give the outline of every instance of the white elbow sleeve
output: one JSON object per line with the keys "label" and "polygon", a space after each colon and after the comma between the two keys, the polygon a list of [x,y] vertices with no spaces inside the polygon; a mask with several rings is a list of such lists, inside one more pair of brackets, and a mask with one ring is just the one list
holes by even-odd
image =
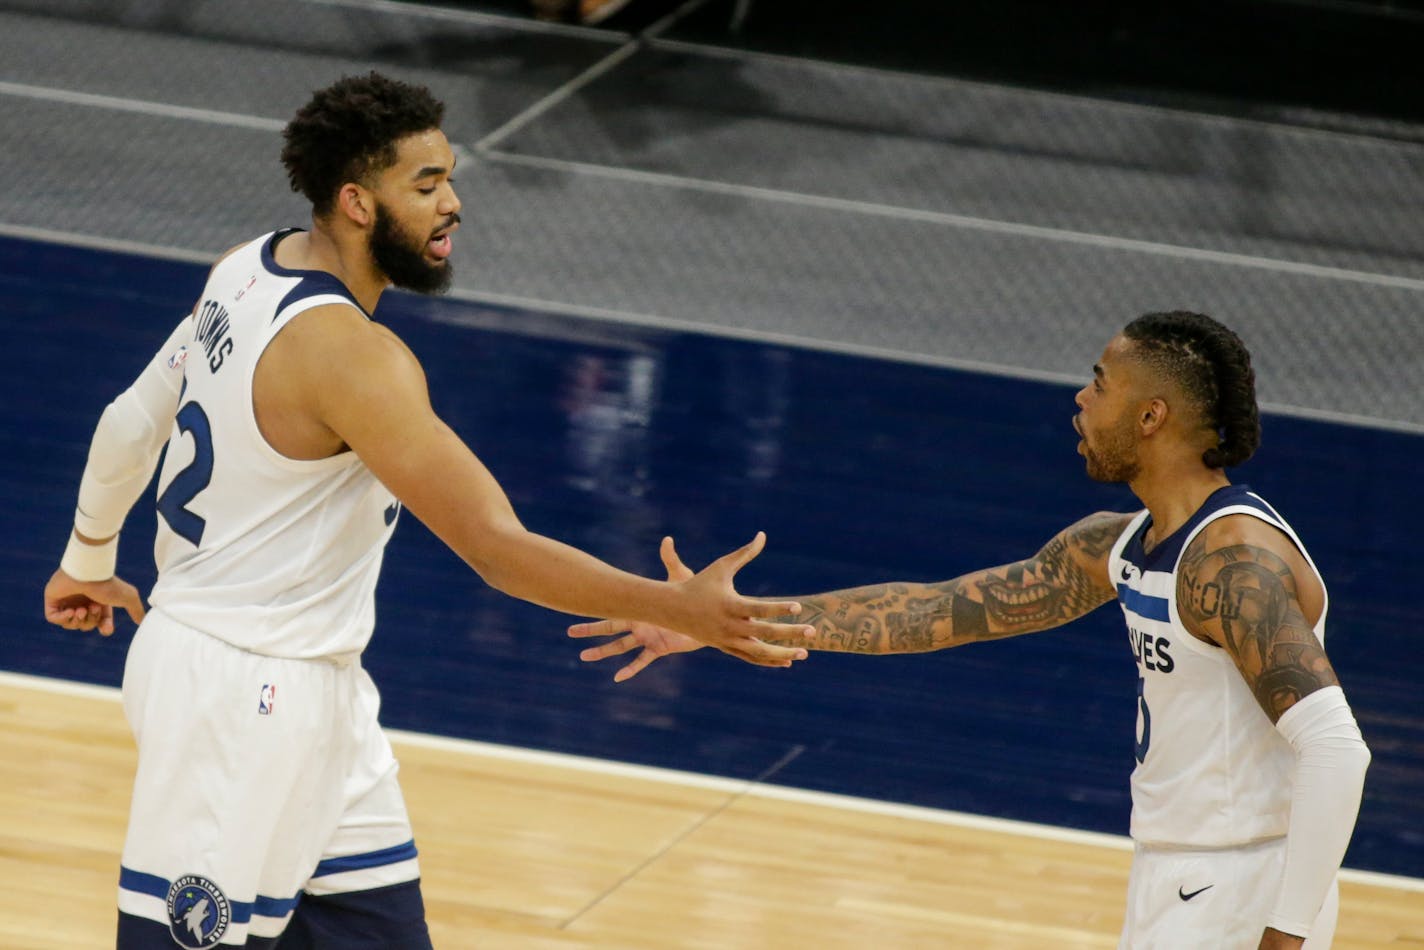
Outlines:
{"label": "white elbow sleeve", "polygon": [[1370,754],[1340,686],[1333,686],[1313,692],[1281,715],[1277,728],[1298,753],[1285,867],[1275,907],[1267,925],[1288,934],[1307,936],[1340,866],[1355,825]]}

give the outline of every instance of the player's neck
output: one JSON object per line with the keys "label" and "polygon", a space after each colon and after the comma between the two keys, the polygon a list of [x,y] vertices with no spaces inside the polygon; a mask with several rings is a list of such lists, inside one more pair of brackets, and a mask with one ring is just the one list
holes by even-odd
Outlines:
{"label": "player's neck", "polygon": [[1194,515],[1212,493],[1231,483],[1222,469],[1208,469],[1198,461],[1192,461],[1174,465],[1145,468],[1143,474],[1130,483],[1131,489],[1150,511],[1153,520],[1148,539],[1154,545],[1169,536]]}
{"label": "player's neck", "polygon": [[320,226],[314,226],[312,230],[293,234],[278,244],[275,257],[280,265],[296,269],[324,271],[333,275],[343,283],[368,314],[374,313],[382,293],[389,284],[388,280],[371,259],[369,250],[364,240],[342,240]]}

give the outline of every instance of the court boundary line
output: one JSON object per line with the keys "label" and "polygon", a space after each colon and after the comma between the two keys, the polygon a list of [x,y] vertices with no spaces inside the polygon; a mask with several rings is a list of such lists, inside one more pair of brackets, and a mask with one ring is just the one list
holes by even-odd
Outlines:
{"label": "court boundary line", "polygon": [[[734,779],[653,766],[638,765],[585,756],[386,728],[383,730],[393,743],[462,755],[544,766],[730,794],[738,797],[759,798],[942,825],[1122,851],[1133,850],[1132,840],[1123,836],[858,797],[761,783],[756,779]],[[113,702],[120,702],[120,689],[51,677],[0,670],[0,686]],[[1341,881],[1415,892],[1424,893],[1424,879],[1349,868],[1341,868]]]}
{"label": "court boundary line", "polygon": [[[1292,260],[1004,220],[695,177],[503,151],[494,147],[627,59],[652,40],[657,23],[475,141],[462,147],[489,162],[536,168],[596,178],[672,188],[886,219],[932,224],[950,228],[1181,260],[1210,263],[1419,292],[1424,291],[1424,279]],[[280,132],[287,124],[281,120],[61,89],[0,81],[0,95],[46,101],[269,132]],[[691,0],[665,19],[671,22],[685,10],[696,9],[708,0]]]}
{"label": "court boundary line", "polygon": [[60,103],[164,118],[203,122],[219,126],[267,132],[280,132],[286,125],[285,121],[240,113],[236,113],[156,102],[152,100],[113,96],[0,80],[0,94],[17,98]]}
{"label": "court boundary line", "polygon": [[1424,291],[1424,279],[1234,252],[1018,222],[758,186],[646,170],[510,152],[489,148],[476,148],[488,161],[600,178],[779,203],[867,216],[938,225],[965,231],[973,231],[1156,256],[1394,288],[1417,292]]}
{"label": "court boundary line", "polygon": [[[726,325],[607,308],[455,287],[444,297],[466,303],[525,310],[550,316],[581,319],[604,324],[622,324],[671,332],[688,333],[896,363],[1079,387],[1086,377],[1074,374],[881,347],[866,344]],[[90,249],[151,256],[159,259],[211,265],[219,254],[92,235],[0,222],[0,236],[25,239]],[[1280,416],[1411,435],[1424,435],[1424,424],[1352,414],[1291,404],[1261,401],[1261,411]],[[422,319],[447,325],[472,326],[476,323],[440,315],[424,315]]]}

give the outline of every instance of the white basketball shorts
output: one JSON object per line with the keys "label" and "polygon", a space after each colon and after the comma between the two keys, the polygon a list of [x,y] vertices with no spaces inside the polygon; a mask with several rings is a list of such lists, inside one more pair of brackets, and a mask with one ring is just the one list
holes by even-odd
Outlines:
{"label": "white basketball shorts", "polygon": [[138,744],[139,758],[120,879],[119,911],[166,924],[180,946],[208,947],[281,934],[302,893],[329,894],[364,890],[416,880],[419,874],[411,828],[397,781],[397,763],[377,720],[380,697],[360,663],[283,659],[249,653],[183,625],[151,609],[130,647],[123,682],[123,708]]}
{"label": "white basketball shorts", "polygon": [[[1130,874],[1125,922],[1118,950],[1256,950],[1277,897],[1285,860],[1285,838],[1278,839],[1223,850],[1189,850],[1136,846]],[[1338,917],[1338,880],[1333,885],[1304,945],[1305,950],[1329,950]]]}

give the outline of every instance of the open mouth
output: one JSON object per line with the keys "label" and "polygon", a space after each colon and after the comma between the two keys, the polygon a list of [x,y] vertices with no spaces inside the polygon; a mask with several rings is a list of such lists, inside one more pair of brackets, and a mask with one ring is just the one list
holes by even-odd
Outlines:
{"label": "open mouth", "polygon": [[428,250],[435,258],[443,260],[449,257],[453,250],[452,235],[461,226],[457,215],[452,221],[447,220],[447,226],[434,232],[427,245]]}
{"label": "open mouth", "polygon": [[1011,624],[1047,620],[1052,616],[1056,602],[1052,595],[1053,589],[1045,584],[1035,584],[1025,588],[1018,588],[1000,583],[979,585],[985,596],[985,605],[991,615],[1002,622]]}

